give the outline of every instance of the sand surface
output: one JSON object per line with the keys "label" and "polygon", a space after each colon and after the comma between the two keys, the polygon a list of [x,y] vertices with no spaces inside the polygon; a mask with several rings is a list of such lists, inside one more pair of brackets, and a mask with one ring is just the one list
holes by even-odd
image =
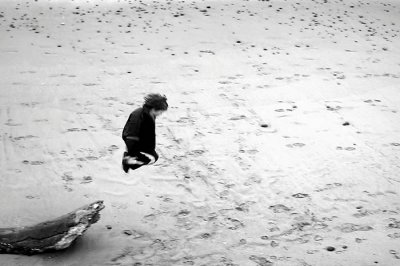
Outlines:
{"label": "sand surface", "polygon": [[[99,222],[91,227],[75,245],[66,251],[35,256],[0,255],[0,266],[142,265],[279,266],[400,265],[400,1],[283,0],[257,1],[126,1],[0,0],[0,227],[23,226],[53,218],[98,199],[104,200],[106,205]],[[121,157],[125,148],[120,136],[129,113],[142,104],[143,98],[150,91],[168,95],[170,110],[157,120],[157,150],[161,158],[156,164],[125,174],[121,168]]]}

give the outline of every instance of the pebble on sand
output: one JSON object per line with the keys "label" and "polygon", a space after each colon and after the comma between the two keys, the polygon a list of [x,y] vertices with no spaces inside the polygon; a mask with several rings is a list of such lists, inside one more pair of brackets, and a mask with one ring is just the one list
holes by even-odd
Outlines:
{"label": "pebble on sand", "polygon": [[327,246],[329,247],[326,247],[326,250],[331,252],[335,250],[335,248],[331,246]]}
{"label": "pebble on sand", "polygon": [[134,233],[130,230],[124,230],[123,233],[130,236],[131,235]]}

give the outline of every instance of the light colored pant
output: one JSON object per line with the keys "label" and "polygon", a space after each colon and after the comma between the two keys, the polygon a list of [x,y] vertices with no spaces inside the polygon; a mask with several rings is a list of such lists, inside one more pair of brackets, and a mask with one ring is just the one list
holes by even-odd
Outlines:
{"label": "light colored pant", "polygon": [[[156,159],[153,155],[143,152],[139,152],[141,153],[139,154],[143,156],[132,156],[127,155],[123,158],[127,161],[128,164],[137,165],[150,164],[154,164],[156,160]],[[147,160],[142,160],[145,159]]]}

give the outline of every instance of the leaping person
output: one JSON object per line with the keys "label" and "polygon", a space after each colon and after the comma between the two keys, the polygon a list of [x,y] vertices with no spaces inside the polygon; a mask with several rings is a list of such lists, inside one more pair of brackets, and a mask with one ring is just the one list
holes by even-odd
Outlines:
{"label": "leaping person", "polygon": [[126,145],[127,150],[124,154],[122,161],[122,168],[127,174],[130,169],[134,170],[144,165],[155,163],[158,159],[158,155],[155,150],[156,142],[155,122],[157,117],[167,110],[168,108],[167,98],[163,95],[157,94],[149,94],[144,99],[144,103],[142,107],[138,108],[131,113],[127,121],[123,130],[122,137]]}

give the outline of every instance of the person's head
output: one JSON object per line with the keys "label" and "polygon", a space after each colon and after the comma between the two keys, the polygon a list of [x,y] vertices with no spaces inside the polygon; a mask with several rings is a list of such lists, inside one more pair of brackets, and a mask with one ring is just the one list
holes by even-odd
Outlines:
{"label": "person's head", "polygon": [[147,107],[150,111],[151,114],[155,117],[159,116],[160,115],[168,109],[168,105],[166,96],[164,95],[163,95],[152,93],[153,94],[148,94],[144,99],[144,107]]}

